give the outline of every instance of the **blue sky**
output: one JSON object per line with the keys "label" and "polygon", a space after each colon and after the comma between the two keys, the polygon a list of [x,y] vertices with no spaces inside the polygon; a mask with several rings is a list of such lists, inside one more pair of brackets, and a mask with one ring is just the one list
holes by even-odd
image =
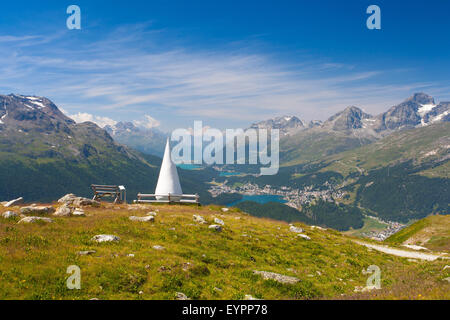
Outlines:
{"label": "blue sky", "polygon": [[[92,119],[102,124],[125,120],[149,127],[158,126],[162,130],[193,126],[193,120],[203,120],[206,125],[222,128],[246,127],[252,122],[282,115],[295,115],[305,120],[324,119],[350,105],[356,105],[375,115],[419,91],[430,93],[439,101],[450,100],[450,18],[450,2],[441,0],[421,1],[174,1],[17,1],[2,3],[0,18],[0,94],[15,93],[48,97],[66,112],[81,121]],[[82,30],[67,30],[66,25],[66,8],[73,3],[81,7]],[[366,29],[366,9],[371,3],[381,7],[382,30]]]}

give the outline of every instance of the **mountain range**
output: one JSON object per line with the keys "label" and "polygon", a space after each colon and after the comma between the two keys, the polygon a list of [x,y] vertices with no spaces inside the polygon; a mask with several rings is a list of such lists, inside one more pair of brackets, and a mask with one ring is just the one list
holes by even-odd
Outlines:
{"label": "mountain range", "polygon": [[0,198],[7,199],[24,196],[27,201],[49,201],[68,193],[76,193],[86,196],[90,194],[89,184],[129,184],[131,188],[130,192],[135,193],[155,183],[158,171],[158,158],[145,157],[138,152],[115,142],[107,132],[91,122],[77,123],[63,114],[50,100],[41,97],[14,95],[0,95],[0,167]]}
{"label": "mountain range", "polygon": [[[231,183],[252,183],[282,187],[323,189],[330,185],[346,194],[344,198],[335,200],[342,204],[361,207],[369,213],[388,219],[406,221],[412,218],[420,218],[433,213],[449,213],[449,178],[450,119],[448,102],[435,103],[432,97],[419,92],[403,102],[376,116],[370,115],[353,105],[323,121],[312,121],[307,124],[295,116],[285,116],[253,124],[252,128],[277,128],[283,133],[280,143],[280,158],[282,166],[278,175],[257,177],[253,175],[223,177],[210,166],[199,170],[183,170],[180,175],[184,193],[200,193],[203,203],[227,204],[239,198],[237,194],[222,194],[214,199],[207,191],[213,179],[220,183],[227,180]],[[81,196],[89,196],[91,184],[126,184],[131,199],[139,192],[154,192],[161,158],[147,153],[158,153],[164,146],[165,135],[152,129],[148,130],[140,128],[131,123],[122,122],[102,129],[92,122],[77,123],[65,115],[48,98],[10,94],[0,96],[0,199],[6,200],[24,196],[27,201],[51,201],[67,193],[75,193]],[[245,167],[241,166],[238,170],[246,171]],[[344,213],[348,208],[340,208]]]}

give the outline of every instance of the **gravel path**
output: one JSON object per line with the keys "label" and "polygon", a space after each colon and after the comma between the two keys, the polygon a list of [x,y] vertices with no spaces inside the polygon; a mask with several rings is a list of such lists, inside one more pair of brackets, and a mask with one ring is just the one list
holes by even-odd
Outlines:
{"label": "gravel path", "polygon": [[446,257],[444,257],[440,255],[431,254],[418,252],[415,252],[404,250],[392,248],[386,246],[378,245],[371,244],[359,241],[354,241],[359,244],[373,249],[384,253],[407,258],[424,260],[429,261],[433,261],[439,258],[449,259]]}

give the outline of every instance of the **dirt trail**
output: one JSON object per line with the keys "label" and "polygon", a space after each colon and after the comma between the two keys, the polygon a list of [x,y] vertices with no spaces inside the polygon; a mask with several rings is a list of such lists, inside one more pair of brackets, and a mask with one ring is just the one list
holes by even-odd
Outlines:
{"label": "dirt trail", "polygon": [[433,261],[439,258],[449,259],[448,258],[441,255],[418,252],[414,252],[400,249],[392,248],[386,246],[378,245],[367,243],[360,241],[354,241],[359,244],[373,249],[384,253],[407,258],[424,260],[429,261]]}

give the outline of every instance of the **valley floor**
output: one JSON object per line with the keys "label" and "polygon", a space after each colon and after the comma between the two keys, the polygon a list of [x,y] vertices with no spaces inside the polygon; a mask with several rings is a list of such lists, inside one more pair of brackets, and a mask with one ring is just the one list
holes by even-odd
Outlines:
{"label": "valley floor", "polygon": [[[295,226],[304,230],[293,229],[287,223],[253,217],[234,209],[224,212],[221,207],[211,206],[203,207],[155,205],[114,205],[105,203],[99,208],[84,207],[86,217],[62,217],[46,216],[54,222],[18,223],[19,218],[5,219],[0,217],[0,299],[159,299],[170,300],[182,297],[181,293],[191,299],[243,299],[248,295],[260,299],[450,299],[450,269],[448,260],[440,258],[430,261],[412,260],[383,253],[355,243],[356,239],[330,229],[324,230],[296,223]],[[362,271],[374,264],[381,269],[381,290],[355,292],[359,286],[365,288],[369,275]],[[81,271],[81,290],[68,290],[67,283],[69,266],[78,266]],[[116,242],[98,243],[92,240],[94,236],[103,234],[115,235],[121,239]],[[130,221],[129,216],[147,217],[149,212],[156,212],[155,222]],[[7,208],[0,207],[0,214],[9,211],[19,212],[21,207]],[[194,222],[194,215],[201,215],[207,223]],[[209,225],[224,223],[220,232]]]}

